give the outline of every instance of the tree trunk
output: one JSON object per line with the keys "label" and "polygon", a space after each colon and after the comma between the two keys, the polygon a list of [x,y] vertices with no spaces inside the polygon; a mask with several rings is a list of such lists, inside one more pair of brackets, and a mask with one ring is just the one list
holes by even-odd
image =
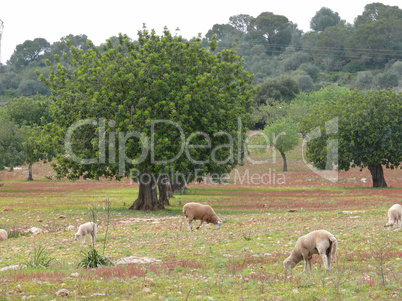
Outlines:
{"label": "tree trunk", "polygon": [[369,169],[372,176],[373,186],[374,187],[387,187],[387,185],[385,181],[382,165],[378,163],[368,164],[368,169]]}
{"label": "tree trunk", "polygon": [[287,172],[288,168],[287,167],[287,162],[285,154],[286,153],[280,152],[283,160],[283,172]]}
{"label": "tree trunk", "polygon": [[33,164],[29,164],[28,169],[28,176],[27,181],[33,181],[32,165]]}
{"label": "tree trunk", "polygon": [[181,190],[187,189],[185,183],[186,182],[180,182],[176,180],[173,180],[171,185],[173,193],[174,192]]}
{"label": "tree trunk", "polygon": [[152,210],[165,209],[163,203],[158,202],[157,190],[157,186],[152,175],[148,173],[149,177],[141,177],[141,180],[139,182],[139,192],[137,200],[131,205],[130,210]]}
{"label": "tree trunk", "polygon": [[167,188],[169,184],[167,178],[162,178],[158,184],[159,196],[159,203],[165,205],[170,205],[168,197],[168,190]]}
{"label": "tree trunk", "polygon": [[170,198],[174,198],[173,192],[172,185],[169,181],[166,186],[167,193],[167,197]]}

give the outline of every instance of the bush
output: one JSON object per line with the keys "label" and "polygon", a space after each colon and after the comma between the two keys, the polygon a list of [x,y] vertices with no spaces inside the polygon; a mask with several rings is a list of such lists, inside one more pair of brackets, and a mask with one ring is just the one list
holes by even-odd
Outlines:
{"label": "bush", "polygon": [[380,74],[378,74],[376,78],[376,82],[377,86],[383,89],[391,88],[394,87],[398,86],[399,81],[399,77],[397,73],[393,71],[387,71],[387,72]]}
{"label": "bush", "polygon": [[41,83],[35,80],[27,80],[21,82],[18,87],[17,92],[18,95],[31,96],[38,94],[45,95],[51,94],[50,93],[50,89],[45,86]]}
{"label": "bush", "polygon": [[365,71],[361,72],[358,72],[356,80],[355,85],[357,88],[363,88],[370,89],[372,86],[374,81],[374,77],[372,73],[369,71]]}
{"label": "bush", "polygon": [[79,267],[88,268],[96,268],[104,266],[108,266],[113,265],[112,261],[108,258],[105,256],[101,255],[97,252],[95,248],[91,247],[88,252],[82,251],[83,258],[81,260],[78,264]]}
{"label": "bush", "polygon": [[315,87],[312,79],[309,75],[305,74],[307,75],[300,75],[295,78],[298,83],[301,92],[309,92],[315,89]]}
{"label": "bush", "polygon": [[49,256],[52,254],[45,251],[45,247],[39,247],[37,248],[35,247],[32,253],[31,251],[28,257],[25,261],[26,266],[33,268],[40,267],[46,268],[50,266],[50,263],[55,259]]}

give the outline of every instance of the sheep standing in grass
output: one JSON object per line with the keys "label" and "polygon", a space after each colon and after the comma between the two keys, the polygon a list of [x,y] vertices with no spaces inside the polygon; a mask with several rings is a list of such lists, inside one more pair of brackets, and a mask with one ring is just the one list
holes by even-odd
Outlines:
{"label": "sheep standing in grass", "polygon": [[394,204],[389,210],[388,213],[388,222],[386,225],[387,227],[391,227],[395,225],[397,226],[399,223],[399,226],[402,226],[402,206],[398,204]]}
{"label": "sheep standing in grass", "polygon": [[82,243],[84,244],[86,240],[86,235],[91,235],[92,244],[95,241],[97,233],[97,225],[93,222],[89,222],[79,226],[77,233],[76,232],[74,236],[76,241],[79,237],[82,237]]}
{"label": "sheep standing in grass", "polygon": [[309,233],[299,238],[296,243],[294,249],[289,257],[283,263],[286,270],[290,267],[292,268],[296,266],[303,258],[304,262],[304,272],[306,272],[308,267],[311,272],[311,263],[312,255],[317,254],[321,255],[324,265],[326,270],[329,270],[331,265],[331,259],[335,256],[337,245],[337,241],[335,237],[330,232],[323,230],[317,230]]}
{"label": "sheep standing in grass", "polygon": [[6,231],[7,230],[1,229],[0,230],[0,241],[4,241],[8,239],[8,235]]}
{"label": "sheep standing in grass", "polygon": [[212,207],[208,205],[204,205],[197,203],[192,202],[184,205],[183,209],[183,213],[186,217],[188,222],[188,227],[189,231],[192,231],[191,226],[191,222],[194,220],[201,220],[201,221],[200,225],[195,229],[199,229],[204,223],[211,223],[215,225],[216,229],[219,229],[222,223],[222,222],[215,212]]}

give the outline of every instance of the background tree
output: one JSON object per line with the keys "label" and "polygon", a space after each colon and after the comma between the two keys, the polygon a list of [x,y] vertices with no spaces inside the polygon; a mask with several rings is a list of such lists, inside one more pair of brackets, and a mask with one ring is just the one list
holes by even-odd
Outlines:
{"label": "background tree", "polygon": [[[242,159],[241,142],[244,140],[253,90],[251,74],[243,70],[242,62],[232,49],[214,55],[200,46],[200,40],[185,41],[179,36],[174,37],[166,29],[161,37],[145,29],[139,32],[138,42],[133,42],[121,35],[117,49],[109,42],[102,52],[92,44],[86,53],[72,47],[72,70],[60,64],[51,69],[49,79],[45,80],[52,90],[52,99],[55,99],[53,126],[62,138],[66,137],[66,132],[76,121],[89,120],[88,124],[82,125],[71,137],[71,146],[78,159],[74,160],[63,153],[59,154],[55,168],[59,177],[66,176],[71,179],[84,178],[97,179],[101,177],[113,178],[130,177],[139,182],[139,196],[129,209],[152,210],[164,208],[164,203],[158,200],[156,187],[161,177],[167,177],[172,184],[174,179],[170,172],[177,172],[184,176],[198,174],[195,178],[212,173],[226,176]],[[181,153],[182,147],[190,144],[202,147],[191,147]],[[108,148],[102,141],[101,137],[108,137]],[[177,127],[181,128],[187,141],[183,141],[181,133]],[[152,123],[156,120],[168,120],[169,122]],[[212,41],[210,45],[213,51],[216,42]],[[239,129],[238,118],[244,123]],[[83,159],[93,159],[89,165]]]}
{"label": "background tree", "polygon": [[[320,126],[321,136],[311,140],[307,144],[307,157],[315,167],[322,169],[332,169],[334,165],[338,165],[338,169],[347,171],[352,167],[368,168],[372,176],[373,187],[387,187],[383,172],[383,166],[393,169],[398,167],[402,161],[402,95],[389,91],[370,91],[364,94],[355,90],[345,96],[322,102],[314,108],[310,116],[303,124],[303,128],[306,134]],[[338,156],[327,156],[331,152],[327,141],[338,141]],[[337,128],[328,127],[328,122],[334,120],[338,117]],[[339,159],[334,163],[330,158]]]}
{"label": "background tree", "polygon": [[291,24],[288,19],[284,16],[280,15],[276,15],[271,12],[263,12],[256,18],[252,19],[250,28],[249,32],[251,32],[253,37],[262,37],[268,44],[269,48],[268,50],[273,53],[277,52],[281,52],[285,50],[286,46],[290,44],[292,36],[291,28],[292,29]]}
{"label": "background tree", "polygon": [[11,119],[13,123],[19,127],[19,134],[23,139],[24,159],[24,163],[28,164],[28,181],[33,181],[33,174],[32,165],[40,160],[51,160],[54,149],[53,147],[47,147],[47,144],[42,142],[42,132],[43,126],[49,124],[52,120],[50,108],[50,101],[46,98],[42,96],[37,96],[33,98],[23,97],[9,100],[4,108],[4,115]]}
{"label": "background tree", "polygon": [[390,6],[379,3],[373,3],[365,6],[364,12],[356,18],[354,24],[355,30],[345,43],[347,48],[347,55],[354,64],[358,64],[362,67],[375,68],[383,67],[386,63],[394,59],[400,59],[402,55],[402,45],[400,41],[402,40],[402,10],[396,6]]}
{"label": "background tree", "polygon": [[33,40],[26,40],[24,43],[17,45],[15,50],[10,59],[7,63],[15,66],[16,70],[20,70],[31,62],[32,62],[36,59],[42,54],[50,49],[50,43],[45,40],[46,39],[41,38],[37,38]]}
{"label": "background tree", "polygon": [[264,130],[264,134],[268,137],[270,146],[273,147],[279,151],[282,157],[283,161],[283,172],[286,172],[288,169],[287,161],[285,153],[289,151],[294,149],[299,143],[298,132],[298,126],[289,119],[282,119],[268,126]]}
{"label": "background tree", "polygon": [[0,117],[0,125],[1,123],[0,132],[0,170],[2,170],[6,167],[12,168],[20,165],[24,163],[25,156],[24,152],[23,141],[24,139],[19,129],[12,121],[8,119],[4,117]]}
{"label": "background tree", "polygon": [[312,19],[311,18],[310,24],[310,28],[314,31],[319,31],[319,32],[323,31],[328,27],[337,25],[339,23],[341,19],[338,13],[334,12],[330,9],[325,7],[322,7],[319,11],[318,10]]}

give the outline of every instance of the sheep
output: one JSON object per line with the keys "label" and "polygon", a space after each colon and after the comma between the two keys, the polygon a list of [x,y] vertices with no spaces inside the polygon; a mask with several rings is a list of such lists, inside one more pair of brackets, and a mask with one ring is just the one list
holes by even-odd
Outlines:
{"label": "sheep", "polygon": [[399,226],[401,227],[402,225],[402,206],[398,204],[395,204],[389,209],[388,214],[388,222],[386,225],[386,227],[392,227],[392,226],[400,224]]}
{"label": "sheep", "polygon": [[[197,230],[205,223],[211,223],[215,225],[216,229],[219,229],[222,223],[222,222],[215,212],[212,207],[208,205],[203,205],[195,202],[191,202],[183,205],[183,213],[187,219],[188,223],[188,228],[190,232],[192,231],[191,226],[191,222],[194,220],[201,220],[200,225],[196,228]],[[205,229],[205,224],[204,227]]]}
{"label": "sheep", "polygon": [[86,235],[89,234],[91,235],[91,239],[92,243],[95,241],[97,233],[97,225],[93,222],[87,222],[87,223],[80,225],[77,232],[74,235],[75,240],[78,240],[79,237],[82,236],[82,243],[84,244],[86,240]]}
{"label": "sheep", "polygon": [[337,241],[335,237],[329,232],[325,230],[317,230],[309,233],[299,238],[298,239],[294,248],[291,254],[288,258],[284,260],[283,264],[286,271],[289,267],[294,268],[303,258],[304,262],[304,268],[303,272],[307,272],[307,265],[311,272],[311,260],[313,254],[317,254],[321,255],[324,265],[326,270],[329,270],[331,266],[331,258],[335,257],[337,246]]}
{"label": "sheep", "polygon": [[8,235],[6,230],[2,229],[0,229],[0,241],[4,241],[8,239]]}

